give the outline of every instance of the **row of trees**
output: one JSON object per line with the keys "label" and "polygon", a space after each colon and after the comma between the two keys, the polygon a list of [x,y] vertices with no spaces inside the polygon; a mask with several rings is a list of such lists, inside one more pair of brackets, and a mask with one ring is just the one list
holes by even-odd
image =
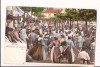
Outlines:
{"label": "row of trees", "polygon": [[[86,28],[87,30],[87,23],[93,21],[97,22],[96,21],[96,14],[97,16],[96,12],[97,14],[96,10],[92,9],[77,9],[71,8],[73,9],[65,9],[65,13],[59,13],[55,14],[55,16],[49,19],[58,21],[61,20],[67,20],[70,24],[70,28],[73,26],[71,26],[73,21],[77,21],[77,25],[78,25],[78,21],[85,21]],[[26,12],[32,11],[31,12],[33,13],[31,14],[37,17],[41,17],[39,18],[44,17],[46,16],[44,15],[43,15],[42,11],[46,8],[40,7],[21,7],[21,9],[25,11]]]}
{"label": "row of trees", "polygon": [[[56,17],[52,17],[52,19],[59,20],[64,20],[77,21],[82,20],[83,21],[87,21],[85,22],[90,21],[96,21],[96,12],[97,14],[96,10],[92,9],[75,9],[71,8],[73,9],[65,9],[65,13],[59,13],[54,16]],[[27,12],[31,11],[32,13],[32,15],[39,17],[44,17],[46,16],[42,14],[42,11],[46,8],[40,7],[21,7],[21,9],[25,11],[26,12]]]}
{"label": "row of trees", "polygon": [[92,9],[65,9],[65,13],[59,13],[55,15],[57,16],[53,17],[53,19],[58,20],[66,20],[70,22],[70,28],[71,26],[73,21],[77,21],[77,25],[78,25],[78,21],[85,21],[86,28],[87,30],[87,23],[93,21],[97,22],[96,21],[96,14],[97,16],[96,12],[97,14],[96,10]]}

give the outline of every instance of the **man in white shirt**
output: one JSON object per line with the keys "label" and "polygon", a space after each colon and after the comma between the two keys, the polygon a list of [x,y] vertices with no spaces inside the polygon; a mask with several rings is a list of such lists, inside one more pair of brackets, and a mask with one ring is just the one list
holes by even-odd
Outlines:
{"label": "man in white shirt", "polygon": [[82,51],[78,54],[78,58],[80,61],[80,63],[84,64],[88,64],[90,59],[90,58],[89,54],[85,51],[85,47],[82,47]]}

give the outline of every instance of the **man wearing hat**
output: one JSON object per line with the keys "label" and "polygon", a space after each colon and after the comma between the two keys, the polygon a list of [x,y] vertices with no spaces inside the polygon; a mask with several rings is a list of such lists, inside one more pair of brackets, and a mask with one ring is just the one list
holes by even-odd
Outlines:
{"label": "man wearing hat", "polygon": [[63,41],[61,44],[62,48],[63,46],[64,52],[63,50],[61,57],[60,55],[59,59],[62,57],[64,57],[69,60],[67,61],[70,63],[72,63],[72,56],[70,48],[66,43],[66,41]]}

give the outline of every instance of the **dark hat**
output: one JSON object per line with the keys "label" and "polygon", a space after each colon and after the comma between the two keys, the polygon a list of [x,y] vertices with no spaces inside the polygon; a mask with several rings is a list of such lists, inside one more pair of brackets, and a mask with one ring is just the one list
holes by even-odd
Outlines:
{"label": "dark hat", "polygon": [[63,46],[67,45],[66,42],[67,41],[63,41],[61,44],[61,46]]}
{"label": "dark hat", "polygon": [[82,50],[86,50],[86,46],[85,48],[83,45]]}
{"label": "dark hat", "polygon": [[6,19],[9,19],[14,20],[14,16],[12,15],[7,15]]}
{"label": "dark hat", "polygon": [[71,39],[71,36],[68,36],[68,39]]}

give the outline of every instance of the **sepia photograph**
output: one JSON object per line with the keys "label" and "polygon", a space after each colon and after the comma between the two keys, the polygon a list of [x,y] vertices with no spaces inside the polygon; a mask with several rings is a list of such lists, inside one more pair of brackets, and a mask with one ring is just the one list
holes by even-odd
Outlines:
{"label": "sepia photograph", "polygon": [[[97,11],[96,9],[86,9],[68,8],[62,8],[44,7],[36,7],[18,6],[7,6],[6,9],[6,14],[5,33],[5,44],[6,44],[10,47],[18,45],[23,45],[21,48],[24,51],[20,54],[26,53],[24,54],[26,58],[26,60],[25,58],[26,63],[47,63],[66,64],[83,64],[94,65],[95,61],[95,53],[96,39],[96,35]],[[5,53],[7,57],[10,56],[8,52]],[[14,52],[16,55],[17,56],[19,52],[16,51],[17,53]],[[19,58],[19,62],[20,60],[22,58]],[[24,46],[26,46],[26,50],[25,47],[23,47]],[[9,50],[4,49],[7,51]]]}

